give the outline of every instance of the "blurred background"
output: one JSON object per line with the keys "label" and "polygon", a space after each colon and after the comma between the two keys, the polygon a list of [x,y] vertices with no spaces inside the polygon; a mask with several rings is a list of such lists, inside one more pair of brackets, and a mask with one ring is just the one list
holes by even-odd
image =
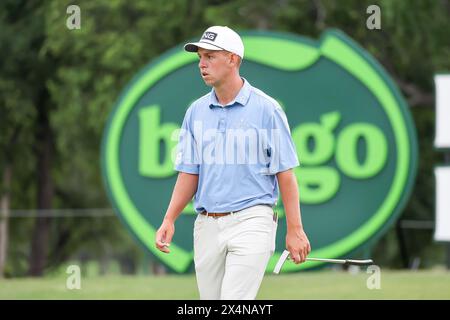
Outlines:
{"label": "blurred background", "polygon": [[[121,90],[143,66],[173,46],[200,35],[209,25],[227,25],[239,30],[257,29],[289,32],[315,39],[327,28],[339,28],[372,54],[383,66],[395,81],[407,101],[414,119],[419,139],[419,168],[413,192],[398,222],[380,239],[372,250],[372,257],[382,268],[416,270],[448,269],[450,265],[450,245],[433,241],[435,208],[435,189],[434,166],[450,161],[449,155],[433,147],[435,132],[435,115],[434,74],[450,72],[450,0],[385,1],[333,0],[220,1],[216,0],[153,0],[37,1],[2,0],[0,6],[0,278],[40,277],[64,273],[68,264],[80,264],[85,275],[99,276],[108,274],[145,275],[171,273],[137,244],[111,208],[102,184],[100,165],[100,143],[106,120]],[[368,30],[366,8],[373,3],[381,7],[381,30]],[[81,8],[81,29],[67,29],[67,8],[72,3]]]}

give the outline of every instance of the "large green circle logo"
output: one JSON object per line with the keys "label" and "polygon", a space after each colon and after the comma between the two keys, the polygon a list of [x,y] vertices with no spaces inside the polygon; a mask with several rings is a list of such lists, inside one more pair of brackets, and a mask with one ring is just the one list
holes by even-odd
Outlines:
{"label": "large green circle logo", "polygon": [[[301,164],[295,171],[298,180],[303,221],[313,249],[311,256],[335,258],[347,255],[371,243],[386,231],[402,210],[410,193],[415,176],[417,157],[417,144],[415,130],[406,104],[386,72],[370,55],[340,31],[330,29],[317,41],[285,33],[265,32],[242,32],[245,49],[245,59],[240,72],[252,85],[261,89],[279,101],[286,113]],[[154,247],[154,235],[161,222],[170,199],[177,173],[173,169],[173,153],[178,132],[186,110],[192,101],[208,92],[199,75],[196,55],[184,52],[181,45],[174,48],[146,67],[134,78],[120,96],[106,126],[102,147],[102,166],[105,185],[112,204],[127,227],[144,246],[174,271],[181,272],[192,270],[192,227],[195,216],[192,205],[188,205],[178,220],[170,254],[163,254]],[[284,248],[286,225],[281,218],[277,236],[277,251],[269,263],[268,269],[272,269]],[[292,271],[318,266],[318,262],[308,262],[300,265],[286,264],[283,271]],[[276,206],[281,217],[285,213],[280,200]]]}

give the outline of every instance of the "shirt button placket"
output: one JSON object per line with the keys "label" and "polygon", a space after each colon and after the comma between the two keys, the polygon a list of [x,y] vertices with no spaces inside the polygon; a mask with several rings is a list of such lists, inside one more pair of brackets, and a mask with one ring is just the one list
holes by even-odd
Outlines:
{"label": "shirt button placket", "polygon": [[219,122],[219,132],[225,132],[226,126],[226,120],[225,111],[225,107],[222,107],[222,115]]}

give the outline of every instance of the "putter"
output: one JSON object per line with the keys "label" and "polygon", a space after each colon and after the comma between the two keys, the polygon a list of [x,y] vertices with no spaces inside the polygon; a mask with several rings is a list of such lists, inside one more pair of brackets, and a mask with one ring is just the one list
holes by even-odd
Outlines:
{"label": "putter", "polygon": [[[337,259],[315,258],[306,258],[306,261],[317,261],[322,262],[339,264],[346,265],[350,265],[365,266],[374,264],[372,259],[361,260],[347,259]],[[280,257],[274,269],[273,273],[278,274],[279,274],[280,271],[284,263],[287,259],[289,259],[290,252],[288,250],[284,250],[284,251]]]}

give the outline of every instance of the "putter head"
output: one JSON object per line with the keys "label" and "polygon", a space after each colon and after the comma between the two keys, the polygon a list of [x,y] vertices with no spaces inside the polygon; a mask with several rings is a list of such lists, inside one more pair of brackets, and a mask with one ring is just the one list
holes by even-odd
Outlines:
{"label": "putter head", "polygon": [[273,273],[278,275],[284,263],[289,257],[290,252],[288,250],[284,250],[279,259],[274,269]]}

